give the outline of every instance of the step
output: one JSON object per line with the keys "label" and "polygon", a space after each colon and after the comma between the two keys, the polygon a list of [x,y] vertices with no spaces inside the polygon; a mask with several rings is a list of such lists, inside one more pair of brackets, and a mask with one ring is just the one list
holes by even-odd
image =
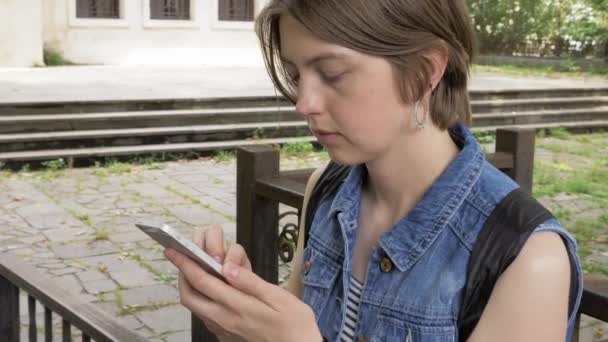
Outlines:
{"label": "step", "polygon": [[511,113],[486,113],[478,114],[473,116],[473,126],[490,126],[510,124],[510,125],[523,124],[549,123],[553,122],[586,121],[601,120],[608,119],[608,106],[602,106],[604,107],[575,109],[568,109],[547,111],[543,110],[539,111],[531,111]]}
{"label": "step", "polygon": [[49,114],[70,113],[120,112],[124,111],[138,111],[145,110],[149,111],[162,110],[195,109],[233,108],[252,107],[267,107],[292,106],[292,104],[283,98],[272,96],[258,96],[256,97],[231,97],[209,98],[145,99],[107,100],[85,101],[30,102],[0,103],[0,116],[9,115]]}
{"label": "step", "polygon": [[179,110],[147,111],[104,113],[55,114],[0,116],[0,133],[41,132],[52,130],[58,131],[124,128],[175,126],[185,126],[209,124],[227,124],[245,122],[290,121],[301,120],[302,116],[296,113],[293,106],[287,107],[245,108]]}
{"label": "step", "polygon": [[287,128],[308,128],[306,121],[294,121],[292,122],[252,123],[242,124],[213,125],[191,126],[165,127],[101,130],[67,131],[36,133],[0,134],[0,144],[7,143],[68,140],[111,138],[115,138],[145,136],[170,135],[203,134],[222,132],[249,131],[259,129],[263,130]]}
{"label": "step", "polygon": [[159,128],[85,131],[64,132],[5,135],[0,135],[0,153],[5,152],[29,151],[45,149],[68,149],[81,148],[130,146],[166,144],[242,140],[268,138],[297,137],[311,135],[306,122],[288,123],[247,124],[207,126]]}
{"label": "step", "polygon": [[[227,108],[279,106],[292,106],[290,102],[281,97],[269,96],[261,96],[259,97],[237,97],[203,98],[137,99],[88,101],[68,101],[0,103],[0,116],[7,115],[21,115],[61,113],[78,113],[159,110]],[[504,90],[475,90],[469,92],[472,100],[512,99],[558,97],[573,97],[608,96],[608,87],[598,87],[594,88],[560,88]]]}
{"label": "step", "polygon": [[473,113],[484,113],[511,112],[541,110],[547,110],[596,107],[608,105],[608,96],[594,96],[590,97],[573,97],[551,98],[525,99],[493,100],[487,100],[475,101],[471,103]]}
{"label": "step", "polygon": [[17,161],[40,160],[51,160],[61,158],[79,158],[109,156],[132,155],[154,153],[163,153],[194,151],[209,151],[227,149],[233,149],[242,146],[246,146],[260,144],[282,144],[296,142],[312,142],[316,140],[314,137],[307,136],[305,137],[251,140],[223,141],[198,143],[164,144],[137,146],[103,147],[75,149],[44,150],[0,153],[0,161],[6,162]]}
{"label": "step", "polygon": [[491,132],[501,128],[509,128],[532,129],[536,130],[545,129],[558,128],[562,128],[570,130],[587,130],[608,129],[608,120],[596,120],[592,121],[566,122],[535,124],[511,125],[483,126],[485,127],[475,127],[475,130],[484,132],[488,131]]}
{"label": "step", "polygon": [[553,98],[576,97],[604,96],[608,96],[608,87],[592,87],[590,88],[558,88],[536,89],[523,89],[501,90],[479,90],[471,91],[470,94],[472,100],[489,100],[512,99],[541,98]]}

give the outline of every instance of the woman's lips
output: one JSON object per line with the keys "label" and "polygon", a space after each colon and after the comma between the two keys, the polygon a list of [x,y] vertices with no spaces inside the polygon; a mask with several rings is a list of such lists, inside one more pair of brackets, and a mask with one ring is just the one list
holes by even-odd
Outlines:
{"label": "woman's lips", "polygon": [[313,133],[317,139],[317,140],[320,144],[327,145],[335,144],[337,141],[340,135],[338,133],[325,131],[317,130],[313,130]]}

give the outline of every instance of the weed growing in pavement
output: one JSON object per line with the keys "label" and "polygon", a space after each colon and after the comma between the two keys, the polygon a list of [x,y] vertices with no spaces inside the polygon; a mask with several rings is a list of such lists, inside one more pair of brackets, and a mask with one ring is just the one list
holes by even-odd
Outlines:
{"label": "weed growing in pavement", "polygon": [[235,154],[233,151],[221,150],[222,151],[217,151],[213,153],[212,159],[216,162],[229,162],[235,159]]}
{"label": "weed growing in pavement", "polygon": [[43,162],[40,164],[48,170],[56,171],[64,169],[66,166],[66,164],[63,158]]}
{"label": "weed growing in pavement", "polygon": [[312,143],[304,141],[298,142],[290,142],[283,145],[281,149],[281,153],[286,157],[302,157],[308,155],[314,151],[314,147]]}
{"label": "weed growing in pavement", "polygon": [[570,138],[571,134],[566,130],[562,128],[551,128],[553,129],[549,129],[548,133],[552,136],[558,138],[558,139],[567,140]]}
{"label": "weed growing in pavement", "polygon": [[103,229],[96,229],[94,233],[95,235],[94,240],[96,241],[105,240],[109,240],[109,233],[107,230]]}

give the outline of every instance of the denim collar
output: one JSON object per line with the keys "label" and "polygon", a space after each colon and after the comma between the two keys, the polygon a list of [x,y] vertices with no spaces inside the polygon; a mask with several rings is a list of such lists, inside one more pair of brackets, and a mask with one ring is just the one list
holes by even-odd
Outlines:
{"label": "denim collar", "polygon": [[[449,129],[450,136],[461,149],[459,153],[429,189],[418,204],[392,228],[381,236],[379,240],[380,246],[401,272],[410,268],[425,252],[441,232],[468,195],[480,174],[484,160],[484,154],[471,132],[464,125],[457,123]],[[345,237],[354,236],[353,232],[358,227],[361,193],[361,186],[366,173],[365,166],[361,164],[353,167],[335,196],[328,213],[328,219],[338,212],[342,214]]]}

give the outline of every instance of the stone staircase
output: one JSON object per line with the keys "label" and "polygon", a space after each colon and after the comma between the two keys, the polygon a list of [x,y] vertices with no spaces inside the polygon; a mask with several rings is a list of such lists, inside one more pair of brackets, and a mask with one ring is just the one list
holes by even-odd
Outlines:
{"label": "stone staircase", "polygon": [[[0,162],[19,162],[65,158],[69,160],[81,158],[175,152],[223,150],[249,144],[266,143],[282,144],[299,141],[313,141],[305,122],[295,111],[293,106],[285,101],[274,97],[243,97],[231,98],[108,101],[0,104]],[[557,89],[472,92],[473,128],[490,131],[501,127],[516,126],[537,129],[559,127],[575,130],[590,130],[608,127],[608,88],[590,89]]]}

